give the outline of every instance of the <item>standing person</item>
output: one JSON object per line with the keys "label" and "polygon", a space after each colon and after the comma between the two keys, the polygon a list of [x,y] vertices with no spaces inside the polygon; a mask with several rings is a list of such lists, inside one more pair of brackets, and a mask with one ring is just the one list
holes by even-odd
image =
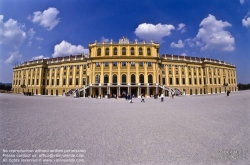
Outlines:
{"label": "standing person", "polygon": [[173,91],[171,92],[172,98],[173,100],[174,98],[175,92]]}
{"label": "standing person", "polygon": [[132,100],[133,96],[132,95],[128,95],[128,96],[130,99],[130,103],[132,103]]}
{"label": "standing person", "polygon": [[145,104],[144,96],[145,95],[141,94],[141,102],[144,102]]}
{"label": "standing person", "polygon": [[161,102],[163,102],[164,101],[164,97],[163,92],[160,97],[161,97]]}
{"label": "standing person", "polygon": [[227,90],[227,96],[229,96],[230,92],[231,91]]}

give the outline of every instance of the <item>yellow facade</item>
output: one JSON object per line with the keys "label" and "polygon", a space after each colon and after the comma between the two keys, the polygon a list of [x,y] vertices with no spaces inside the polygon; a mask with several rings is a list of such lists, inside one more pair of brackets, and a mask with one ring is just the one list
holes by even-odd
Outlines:
{"label": "yellow facade", "polygon": [[89,56],[78,55],[30,61],[14,67],[13,72],[13,82],[12,87],[15,93],[31,92],[38,95],[56,95],[61,96],[65,93],[67,94],[78,91],[82,97],[90,96],[93,97],[97,95],[102,97],[109,96],[120,96],[124,94],[132,94],[137,97],[143,94],[148,97],[160,93],[164,93],[169,96],[169,92],[173,91],[177,94],[192,95],[206,94],[223,93],[227,90],[237,91],[236,72],[236,66],[218,60],[165,54],[160,57],[159,52],[160,47],[158,43],[150,42],[149,43],[136,41],[132,42],[124,37],[117,42],[110,41],[100,43],[96,42],[89,44]]}

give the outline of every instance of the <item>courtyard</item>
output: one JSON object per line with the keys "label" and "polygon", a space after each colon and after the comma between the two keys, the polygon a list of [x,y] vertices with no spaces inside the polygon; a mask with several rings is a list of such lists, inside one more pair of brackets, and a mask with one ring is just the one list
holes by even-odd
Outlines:
{"label": "courtyard", "polygon": [[[204,95],[196,96],[183,96],[172,98],[166,97],[162,103],[159,99],[145,98],[145,103],[141,103],[139,98],[133,99],[133,103],[130,103],[124,99],[97,99],[45,96],[26,96],[19,94],[0,94],[0,149],[9,150],[84,150],[84,162],[78,164],[89,164],[93,165],[112,164],[119,164],[123,165],[134,164],[176,164],[180,165],[185,164],[248,164],[250,157],[250,91],[232,92],[228,98],[225,94]],[[48,163],[30,162],[28,163],[15,163],[18,164],[71,164],[68,162],[60,162]],[[7,156],[3,156],[3,151],[1,151],[2,165],[11,163],[2,161]]]}

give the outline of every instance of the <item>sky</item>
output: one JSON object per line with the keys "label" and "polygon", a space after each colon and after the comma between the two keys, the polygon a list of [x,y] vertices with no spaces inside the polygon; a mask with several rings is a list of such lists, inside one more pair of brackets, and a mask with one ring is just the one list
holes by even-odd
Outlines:
{"label": "sky", "polygon": [[63,56],[74,55],[79,53],[88,54],[88,43],[96,41],[117,41],[124,36],[133,42],[136,38],[140,41],[152,41],[160,43],[160,56],[165,53],[186,56],[202,57],[218,59],[236,65],[237,77],[237,83],[250,83],[250,0],[145,0],[44,0],[40,1],[28,0],[0,0],[0,82],[5,83],[12,82],[12,74],[14,65],[25,61]]}

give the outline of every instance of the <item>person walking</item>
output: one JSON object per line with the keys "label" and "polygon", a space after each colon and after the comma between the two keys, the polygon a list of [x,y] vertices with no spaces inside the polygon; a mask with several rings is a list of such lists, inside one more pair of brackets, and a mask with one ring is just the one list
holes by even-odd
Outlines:
{"label": "person walking", "polygon": [[230,92],[231,91],[227,90],[227,96],[229,96]]}
{"label": "person walking", "polygon": [[133,96],[132,95],[128,95],[128,96],[130,99],[130,103],[132,103],[132,100]]}
{"label": "person walking", "polygon": [[164,101],[164,97],[163,92],[160,97],[161,97],[161,102],[163,102]]}
{"label": "person walking", "polygon": [[145,95],[141,94],[141,102],[144,102],[145,104],[144,96]]}

